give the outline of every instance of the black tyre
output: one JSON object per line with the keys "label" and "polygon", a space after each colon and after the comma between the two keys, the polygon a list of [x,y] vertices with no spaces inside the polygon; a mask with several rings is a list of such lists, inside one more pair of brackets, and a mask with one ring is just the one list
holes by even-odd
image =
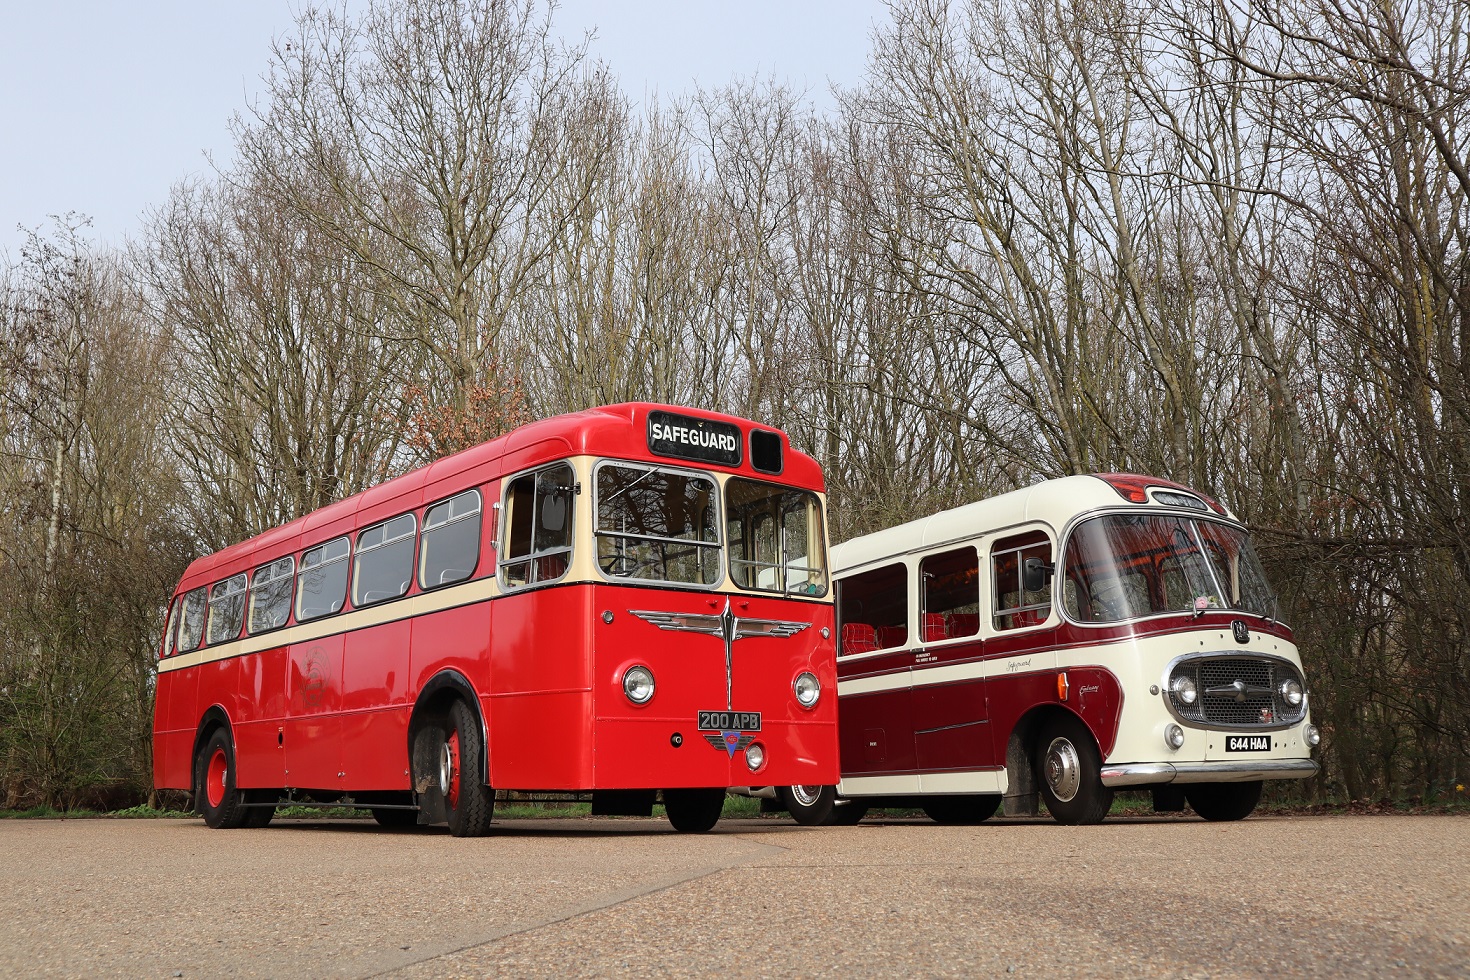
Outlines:
{"label": "black tyre", "polygon": [[250,809],[242,806],[242,796],[235,784],[235,764],[232,740],[227,729],[219,728],[206,741],[195,761],[196,810],[202,814],[207,825],[215,829],[232,829],[246,826],[250,815]]}
{"label": "black tyre", "polygon": [[969,825],[982,823],[994,815],[1000,807],[1002,798],[998,793],[986,795],[971,795],[935,797],[925,802],[922,808],[931,819],[940,824],[951,825]]}
{"label": "black tyre", "polygon": [[852,801],[835,804],[827,821],[826,826],[853,826],[862,820],[869,810],[868,806]]}
{"label": "black tyre", "polygon": [[439,788],[443,795],[447,820],[452,835],[458,837],[477,837],[488,834],[493,816],[494,793],[480,776],[485,771],[483,736],[476,713],[464,702],[456,699],[448,712],[439,757]]}
{"label": "black tyre", "polygon": [[663,791],[663,800],[667,817],[675,830],[685,833],[703,833],[712,829],[718,821],[722,812],[727,791],[720,788],[705,789],[672,789]]}
{"label": "black tyre", "polygon": [[374,820],[382,827],[389,829],[403,829],[417,826],[419,812],[409,809],[376,808],[371,810]]}
{"label": "black tyre", "polygon": [[276,812],[276,806],[253,806],[248,808],[245,826],[253,828],[264,828],[270,824]]}
{"label": "black tyre", "polygon": [[821,826],[829,821],[836,801],[836,790],[834,786],[809,785],[797,785],[777,788],[778,798],[796,822],[805,826]]}
{"label": "black tyre", "polygon": [[1113,791],[1103,786],[1100,777],[1100,754],[1093,736],[1078,719],[1069,716],[1059,718],[1047,724],[1036,747],[1035,768],[1042,797],[1048,810],[1056,821],[1065,825],[1098,824],[1105,818],[1112,804]]}
{"label": "black tyre", "polygon": [[1247,782],[1203,784],[1190,784],[1185,787],[1185,797],[1196,813],[1207,821],[1217,822],[1241,820],[1250,815],[1258,804],[1263,786],[1262,780]]}

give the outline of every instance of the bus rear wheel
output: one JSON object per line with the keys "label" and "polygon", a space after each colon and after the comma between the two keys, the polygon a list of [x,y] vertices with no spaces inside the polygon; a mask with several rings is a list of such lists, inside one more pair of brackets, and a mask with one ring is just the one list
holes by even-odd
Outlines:
{"label": "bus rear wheel", "polygon": [[794,820],[799,824],[806,826],[821,826],[829,821],[836,801],[836,786],[808,785],[794,785],[790,786],[776,787],[778,797]]}
{"label": "bus rear wheel", "polygon": [[477,837],[488,834],[493,816],[494,793],[479,776],[485,770],[483,740],[479,723],[474,711],[462,700],[455,700],[449,710],[439,756],[438,777],[439,787],[444,799],[447,821],[452,835],[458,837]]}
{"label": "bus rear wheel", "polygon": [[718,821],[722,813],[726,792],[723,788],[705,789],[672,789],[663,791],[663,800],[667,817],[675,830],[684,833],[705,833],[712,829]]}
{"label": "bus rear wheel", "polygon": [[235,764],[232,741],[226,728],[217,728],[205,743],[195,761],[196,810],[203,816],[207,825],[214,829],[232,829],[246,826],[250,818],[250,809],[242,806],[242,796],[235,784]]}
{"label": "bus rear wheel", "polygon": [[937,823],[947,825],[969,825],[982,823],[994,815],[1000,807],[1002,797],[998,794],[949,796],[935,797],[925,802],[922,808],[927,816]]}
{"label": "bus rear wheel", "polygon": [[1101,764],[1098,747],[1090,732],[1079,720],[1069,716],[1055,719],[1046,726],[1038,743],[1035,765],[1041,794],[1048,810],[1057,822],[1066,825],[1083,825],[1100,823],[1110,810],[1114,792],[1102,784],[1100,776]]}
{"label": "bus rear wheel", "polygon": [[1241,820],[1250,815],[1258,804],[1264,783],[1258,780],[1249,782],[1189,784],[1185,788],[1185,797],[1197,814],[1208,821],[1217,822]]}

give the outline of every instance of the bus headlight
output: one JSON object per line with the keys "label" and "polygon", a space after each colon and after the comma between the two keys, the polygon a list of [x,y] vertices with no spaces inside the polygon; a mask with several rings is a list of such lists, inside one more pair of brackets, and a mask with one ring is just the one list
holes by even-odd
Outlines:
{"label": "bus headlight", "polygon": [[1167,725],[1164,731],[1164,739],[1167,746],[1171,749],[1176,750],[1182,747],[1185,741],[1185,733],[1181,726],[1174,723]]}
{"label": "bus headlight", "polygon": [[646,704],[654,694],[655,686],[654,678],[650,670],[640,665],[628,669],[623,676],[622,683],[623,689],[629,700],[636,704]]}
{"label": "bus headlight", "polygon": [[794,681],[793,688],[796,700],[803,708],[812,708],[820,698],[820,684],[815,675],[809,672],[801,672]]}
{"label": "bus headlight", "polygon": [[1170,686],[1171,692],[1182,703],[1188,705],[1194,704],[1198,696],[1198,689],[1196,683],[1192,677],[1181,675],[1173,679]]}
{"label": "bus headlight", "polygon": [[1293,678],[1288,678],[1279,684],[1279,693],[1289,706],[1296,707],[1302,704],[1304,693],[1301,683]]}
{"label": "bus headlight", "polygon": [[752,743],[745,748],[745,758],[748,768],[753,772],[757,771],[762,767],[764,760],[764,749],[762,745],[758,743]]}
{"label": "bus headlight", "polygon": [[1321,738],[1318,728],[1313,724],[1306,724],[1302,731],[1303,738],[1306,744],[1310,747],[1315,747],[1319,745]]}

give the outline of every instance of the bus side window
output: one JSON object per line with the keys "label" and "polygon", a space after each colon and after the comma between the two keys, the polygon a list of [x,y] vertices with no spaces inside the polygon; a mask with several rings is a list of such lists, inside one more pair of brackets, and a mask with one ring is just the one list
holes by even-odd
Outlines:
{"label": "bus side window", "polygon": [[364,530],[359,534],[352,578],[354,606],[362,606],[399,597],[407,592],[412,581],[416,527],[416,516],[410,512]]}
{"label": "bus side window", "polygon": [[207,605],[206,589],[201,587],[190,592],[184,596],[181,607],[177,652],[182,653],[189,652],[197,648],[203,638]]}
{"label": "bus side window", "polygon": [[246,593],[247,577],[243,572],[213,585],[209,596],[207,626],[207,641],[210,645],[239,638],[243,625]]}
{"label": "bus side window", "polygon": [[350,552],[348,538],[344,536],[307,551],[303,554],[297,582],[296,607],[296,620],[300,622],[338,612],[344,604],[348,573],[347,558]]}
{"label": "bus side window", "polygon": [[575,480],[574,471],[566,464],[558,464],[517,478],[511,483],[506,496],[506,527],[501,566],[507,588],[551,581],[562,577],[570,568]]}
{"label": "bus side window", "polygon": [[842,648],[838,653],[848,655],[904,645],[907,639],[907,570],[904,564],[898,563],[849,577],[840,582],[837,594],[837,617],[841,626]]}
{"label": "bus side window", "polygon": [[425,514],[420,550],[420,588],[428,589],[464,580],[472,575],[478,564],[481,524],[478,518],[483,508],[478,490],[469,490],[428,508]]}
{"label": "bus side window", "polygon": [[946,552],[927,556],[920,562],[921,606],[921,641],[925,643],[977,634],[979,629],[979,558],[975,547],[963,547]]}
{"label": "bus side window", "polygon": [[174,655],[178,624],[182,602],[176,598],[171,605],[166,621],[160,658],[166,658]]}
{"label": "bus side window", "polygon": [[256,569],[252,578],[249,601],[248,632],[252,635],[283,626],[289,618],[292,586],[295,569],[295,560],[293,556],[287,556]]}
{"label": "bus side window", "polygon": [[996,630],[1008,630],[1038,625],[1046,620],[1051,611],[1051,582],[1049,578],[1040,590],[1032,592],[1023,589],[1023,568],[1027,559],[1037,559],[1047,565],[1052,564],[1051,544],[1043,531],[1034,531],[1000,540],[991,547],[993,589],[993,623]]}

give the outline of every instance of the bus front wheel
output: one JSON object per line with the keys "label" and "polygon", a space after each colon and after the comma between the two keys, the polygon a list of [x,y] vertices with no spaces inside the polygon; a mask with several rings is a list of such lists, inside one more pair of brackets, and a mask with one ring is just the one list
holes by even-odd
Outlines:
{"label": "bus front wheel", "polygon": [[446,817],[452,835],[458,837],[479,837],[488,833],[492,822],[494,799],[493,792],[479,776],[485,771],[483,740],[478,720],[473,710],[463,700],[455,700],[449,710],[439,755],[438,784],[444,800]]}
{"label": "bus front wheel", "polygon": [[1091,734],[1078,719],[1063,716],[1046,726],[1037,745],[1036,766],[1041,794],[1048,810],[1056,821],[1065,825],[1083,825],[1101,823],[1111,807],[1113,791],[1103,786],[1100,775],[1100,752]]}
{"label": "bus front wheel", "polygon": [[836,801],[836,786],[810,785],[777,786],[777,795],[789,813],[797,823],[806,826],[821,826],[829,821]]}
{"label": "bus front wheel", "polygon": [[232,829],[246,826],[250,816],[250,809],[242,806],[242,796],[235,784],[235,764],[232,741],[226,728],[217,728],[205,743],[195,761],[196,810],[201,814],[209,827],[216,829]]}
{"label": "bus front wheel", "polygon": [[1258,780],[1238,783],[1212,783],[1190,784],[1185,787],[1185,797],[1197,814],[1206,820],[1214,822],[1240,820],[1250,815],[1258,804],[1264,783]]}
{"label": "bus front wheel", "polygon": [[675,830],[685,833],[703,833],[712,829],[718,821],[722,813],[726,792],[720,788],[707,789],[672,789],[663,791],[663,800],[667,817]]}

